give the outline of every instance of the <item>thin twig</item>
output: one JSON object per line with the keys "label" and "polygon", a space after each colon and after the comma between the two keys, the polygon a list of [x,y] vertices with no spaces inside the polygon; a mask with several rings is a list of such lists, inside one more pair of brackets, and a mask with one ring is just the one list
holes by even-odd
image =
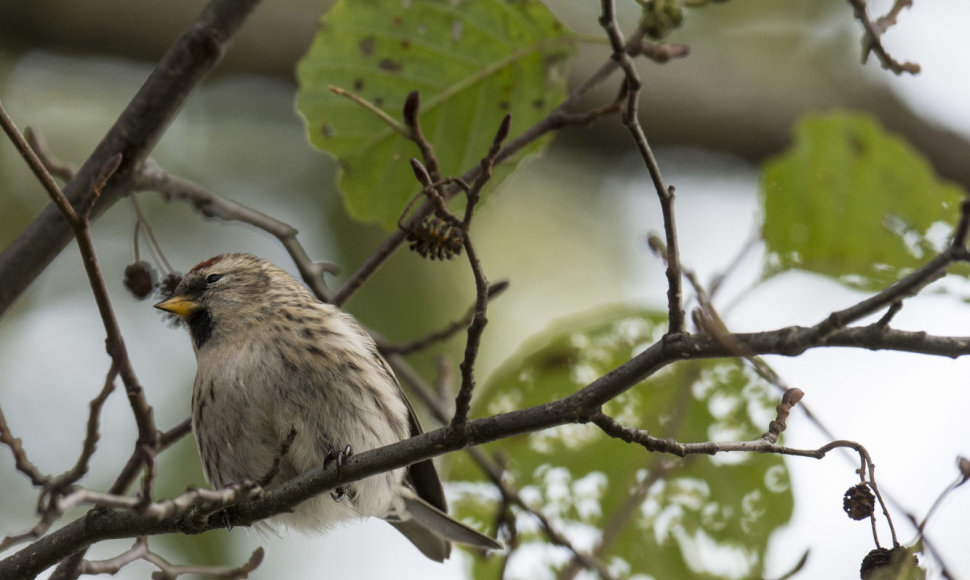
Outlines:
{"label": "thin twig", "polygon": [[[222,57],[233,37],[260,0],[211,0],[195,21],[190,24],[160,60],[157,65],[71,181],[64,185],[65,196],[77,208],[89,195],[91,183],[111,156],[123,151],[124,159],[116,175],[104,190],[93,210],[95,218],[132,190],[130,182],[134,169],[142,163],[195,87]],[[0,278],[5,282],[0,287],[0,314],[4,313],[27,287],[71,240],[72,234],[56,204],[49,204],[21,234],[0,253]]]}
{"label": "thin twig", "polygon": [[156,431],[152,411],[131,365],[118,323],[113,311],[97,258],[90,232],[89,215],[93,199],[97,199],[109,177],[118,169],[121,159],[119,155],[112,156],[99,171],[92,183],[87,201],[82,201],[80,213],[76,211],[12,121],[0,103],[0,123],[53,201],[61,210],[74,231],[85,269],[105,329],[107,350],[122,377],[138,429],[140,442],[154,447]]}
{"label": "thin twig", "polygon": [[8,424],[3,413],[2,408],[0,408],[0,442],[9,447],[14,458],[15,468],[28,477],[33,485],[39,487],[44,485],[51,479],[50,475],[43,474],[35,464],[30,461],[20,439],[13,436]]}
{"label": "thin twig", "polygon": [[132,547],[125,552],[113,558],[96,561],[90,561],[86,560],[81,563],[78,570],[82,574],[88,574],[92,575],[103,574],[108,574],[112,575],[116,574],[124,567],[133,562],[143,558],[148,552],[147,538],[143,536],[139,536]]}
{"label": "thin twig", "polygon": [[94,575],[103,574],[115,575],[124,567],[138,560],[144,560],[158,567],[160,571],[153,574],[152,578],[156,580],[169,580],[184,574],[191,574],[213,578],[233,579],[245,578],[260,565],[265,554],[261,547],[257,548],[246,563],[235,568],[208,566],[174,566],[161,557],[149,550],[146,536],[140,536],[129,550],[113,558],[97,561],[85,561],[80,564],[79,573]]}
{"label": "thin twig", "polygon": [[878,19],[877,23],[873,23],[868,14],[867,4],[866,0],[848,0],[854,10],[855,17],[862,25],[865,31],[862,41],[862,63],[866,62],[870,53],[875,53],[883,68],[890,70],[896,75],[900,75],[905,72],[914,75],[919,73],[921,69],[920,64],[909,62],[901,63],[889,55],[882,43],[881,36],[891,26],[896,23],[896,17],[903,8],[911,5],[911,0],[898,0],[887,15]]}
{"label": "thin twig", "polygon": [[156,476],[156,455],[153,449],[146,445],[142,445],[138,447],[142,455],[142,462],[144,466],[144,470],[142,476],[142,484],[139,496],[140,504],[140,508],[147,506],[153,501],[154,494],[153,489]]}
{"label": "thin twig", "polygon": [[107,398],[114,390],[115,386],[114,381],[118,374],[117,366],[112,362],[101,391],[89,404],[90,408],[86,433],[81,453],[75,465],[69,470],[55,478],[51,487],[56,489],[73,484],[87,473],[89,460],[93,456],[100,438],[99,429],[101,410]]}
{"label": "thin twig", "polygon": [[[496,155],[494,163],[499,164],[510,158],[548,133],[569,126],[583,126],[622,109],[620,100],[616,101],[584,113],[576,113],[572,111],[588,93],[608,79],[618,68],[617,62],[611,59],[605,62],[592,74],[572,91],[563,102],[542,119],[508,141]],[[406,239],[407,232],[432,212],[432,204],[426,201],[414,213],[405,226],[392,232],[344,283],[334,296],[332,303],[339,306],[345,304],[362,285],[372,276]],[[632,54],[644,53],[640,37],[632,37],[626,48]],[[481,168],[477,165],[461,176],[466,183],[474,180]]]}
{"label": "thin twig", "polygon": [[258,547],[254,551],[247,562],[237,567],[195,566],[174,566],[159,556],[151,552],[147,553],[144,559],[159,567],[161,571],[152,577],[158,580],[172,580],[181,575],[188,574],[224,579],[237,579],[248,578],[249,573],[253,571],[261,564],[264,557],[264,551],[262,547]]}
{"label": "thin twig", "polygon": [[141,209],[137,196],[133,195],[128,196],[136,221],[136,225],[134,234],[135,256],[136,261],[139,259],[137,250],[138,238],[140,230],[144,229],[145,234],[149,241],[151,252],[154,257],[163,267],[166,274],[172,273],[174,270],[166,258],[161,246],[155,236],[150,224],[146,219]]}
{"label": "thin twig", "polygon": [[355,93],[333,85],[329,85],[328,90],[333,94],[344,97],[362,107],[372,114],[376,116],[392,129],[396,132],[407,138],[411,138],[411,134],[408,127],[398,121],[386,113],[381,109]]}
{"label": "thin twig", "polygon": [[420,93],[415,90],[408,94],[403,110],[404,121],[409,130],[408,138],[412,140],[418,147],[431,180],[436,182],[442,179],[439,162],[434,152],[432,143],[425,138],[420,121]]}
{"label": "thin twig", "polygon": [[488,321],[486,315],[489,298],[489,285],[471,238],[470,229],[475,209],[480,199],[480,192],[491,177],[495,159],[509,133],[511,120],[510,115],[505,115],[494,137],[491,147],[481,162],[481,170],[466,194],[467,199],[464,218],[461,220],[465,252],[475,281],[476,297],[474,316],[468,328],[464,357],[459,366],[461,374],[461,383],[455,399],[455,412],[451,422],[451,428],[461,429],[467,420],[475,384],[474,369],[483,333]]}
{"label": "thin twig", "polygon": [[[568,549],[572,554],[573,559],[587,569],[596,573],[601,579],[609,580],[615,577],[602,562],[594,556],[578,548],[562,533],[558,529],[540,509],[529,505],[514,488],[505,481],[501,476],[493,477],[489,474],[493,482],[499,489],[505,501],[515,505],[536,519],[542,527],[546,536],[552,544]],[[480,453],[479,449],[473,449],[469,451]],[[482,466],[486,461],[478,461]]]}
{"label": "thin twig", "polygon": [[616,20],[613,0],[602,0],[600,22],[608,37],[613,51],[612,58],[625,73],[625,86],[626,104],[622,116],[623,123],[631,134],[656,190],[662,211],[667,251],[667,259],[668,337],[675,338],[683,333],[685,316],[683,306],[681,274],[678,240],[674,212],[674,188],[665,183],[656,159],[639,122],[638,111],[641,86],[640,78],[629,52],[630,43],[635,41],[638,45],[643,33],[639,28],[625,43]]}
{"label": "thin twig", "polygon": [[[422,350],[435,343],[446,340],[458,332],[468,327],[475,315],[476,308],[473,304],[463,317],[450,323],[444,328],[412,341],[398,345],[378,343],[382,354],[392,354],[407,355]],[[489,285],[488,292],[489,301],[493,299],[503,292],[510,285],[506,279]]]}
{"label": "thin twig", "polygon": [[[648,470],[646,476],[632,488],[624,499],[613,512],[612,516],[602,528],[600,537],[591,555],[600,560],[606,552],[634,516],[638,513],[650,490],[659,482],[667,478],[673,468],[672,462],[660,462],[655,468]],[[586,565],[574,556],[569,563],[558,576],[558,580],[572,580],[579,573],[581,565]]]}
{"label": "thin twig", "polygon": [[28,126],[24,131],[24,136],[34,152],[51,174],[65,180],[69,180],[73,178],[76,173],[76,169],[52,155],[43,137],[39,132]]}
{"label": "thin twig", "polygon": [[[518,493],[503,477],[503,469],[497,461],[480,448],[468,448],[467,452],[502,494],[505,500],[517,506],[522,510],[533,515],[541,525],[546,536],[553,543],[569,550],[577,561],[590,570],[596,572],[606,571],[605,566],[595,558],[572,544],[556,527],[550,520],[522,499]],[[438,422],[443,425],[449,424],[451,414],[444,399],[435,395],[433,390],[425,384],[421,377],[397,355],[393,355],[388,358],[395,371],[408,385],[411,393],[418,396]]]}
{"label": "thin twig", "polygon": [[[662,369],[688,358],[698,359],[733,356],[733,352],[709,337],[688,335],[677,341],[660,340],[610,372],[564,398],[483,418],[469,419],[463,436],[457,439],[450,428],[441,428],[383,447],[354,455],[340,470],[318,468],[266,491],[259,499],[248,501],[238,492],[224,497],[234,502],[234,524],[245,525],[288,510],[309,498],[342,485],[446,453],[500,439],[570,423],[589,421],[603,405]],[[203,503],[176,518],[172,509],[153,515],[106,510],[91,512],[36,541],[0,561],[0,576],[29,577],[95,542],[110,538],[167,533],[179,531],[196,533],[225,526],[219,515],[219,504],[199,497]],[[888,349],[958,355],[970,355],[970,337],[936,337],[917,332],[881,329],[876,332],[867,327],[837,330],[816,344],[796,344],[799,338],[806,340],[812,336],[805,328],[789,327],[773,331],[733,334],[731,340],[746,350],[758,354],[790,354],[791,349],[801,353],[809,347],[854,345],[872,350]],[[718,452],[724,450],[778,453],[796,456],[816,457],[829,449],[797,450],[772,445],[764,440],[734,444],[716,443],[682,443],[659,439],[661,449],[677,454]],[[129,503],[137,500],[121,498]]]}
{"label": "thin twig", "polygon": [[61,191],[59,187],[40,159],[23,136],[0,101],[0,125],[21,156],[25,160],[32,171],[60,211],[75,230],[80,219],[74,208]]}
{"label": "thin twig", "polygon": [[721,453],[742,452],[771,453],[784,455],[822,459],[833,449],[850,448],[861,454],[866,450],[858,443],[853,441],[835,440],[815,449],[801,449],[777,445],[764,438],[748,441],[722,442],[712,441],[692,443],[686,443],[667,438],[654,437],[646,430],[627,427],[600,411],[591,416],[590,420],[608,435],[626,442],[640,445],[649,451],[666,453],[681,457],[692,455],[713,455]]}
{"label": "thin twig", "polygon": [[153,163],[147,162],[135,178],[135,185],[137,189],[157,192],[167,199],[190,202],[204,216],[250,224],[276,237],[287,251],[305,281],[319,298],[325,301],[330,301],[332,293],[323,280],[324,273],[333,273],[337,271],[337,267],[329,263],[312,261],[298,238],[298,231],[292,226],[256,210],[219,195],[199,185],[169,174]]}

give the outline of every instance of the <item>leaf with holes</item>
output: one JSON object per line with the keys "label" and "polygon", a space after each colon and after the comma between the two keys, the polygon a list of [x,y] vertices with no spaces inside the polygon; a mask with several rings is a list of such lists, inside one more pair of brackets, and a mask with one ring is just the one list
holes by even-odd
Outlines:
{"label": "leaf with holes", "polygon": [[767,246],[765,275],[769,276],[795,268],[821,273],[863,290],[879,290],[927,261],[946,244],[959,215],[959,205],[964,194],[957,185],[939,180],[926,160],[905,141],[886,132],[873,118],[862,114],[832,113],[805,117],[796,128],[794,144],[786,153],[764,165],[761,178],[764,215],[762,234]]}
{"label": "leaf with holes", "polygon": [[[599,540],[598,557],[620,577],[688,578],[760,577],[769,535],[792,516],[793,499],[784,462],[780,456],[764,454],[733,454],[681,458],[646,451],[643,447],[610,438],[593,425],[570,424],[493,443],[484,448],[504,458],[507,468],[506,477],[529,505],[540,511],[578,547],[590,551]],[[730,441],[756,439],[766,430],[780,396],[736,359],[709,361],[685,361],[667,367],[605,405],[603,411],[626,426],[649,430],[652,435],[684,441]],[[505,364],[477,394],[475,413],[489,415],[539,404],[568,396],[621,364],[663,336],[667,314],[623,308],[595,312],[541,335],[529,353]],[[500,502],[479,469],[466,454],[448,455],[448,487],[457,493],[453,511],[470,522],[487,525],[495,521]],[[517,528],[516,550],[529,554],[535,565],[553,571],[562,569],[564,552],[551,546],[534,518],[520,513],[514,518]],[[494,578],[494,561],[476,562],[476,578]],[[733,577],[715,563],[726,558],[734,563]]]}
{"label": "leaf with holes", "polygon": [[[407,161],[420,155],[416,146],[372,112],[328,89],[335,85],[363,98],[398,120],[406,97],[413,90],[421,91],[421,123],[427,139],[433,144],[444,176],[461,175],[475,166],[486,153],[504,115],[511,113],[513,136],[538,121],[565,97],[565,62],[572,49],[572,37],[538,0],[476,0],[470,3],[441,0],[339,0],[324,17],[309,51],[296,68],[300,87],[296,106],[304,118],[311,143],[337,157],[340,167],[339,187],[349,214],[360,222],[377,222],[391,230],[410,199],[420,190]],[[539,140],[516,157],[538,150],[546,140]],[[508,162],[496,171],[495,181],[508,172],[512,165]]]}

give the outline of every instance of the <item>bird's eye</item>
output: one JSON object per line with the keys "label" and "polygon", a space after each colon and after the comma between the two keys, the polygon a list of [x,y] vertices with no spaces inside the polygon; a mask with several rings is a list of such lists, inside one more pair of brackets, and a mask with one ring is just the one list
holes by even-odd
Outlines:
{"label": "bird's eye", "polygon": [[206,277],[206,283],[208,284],[212,284],[216,282],[222,278],[222,274],[211,274]]}

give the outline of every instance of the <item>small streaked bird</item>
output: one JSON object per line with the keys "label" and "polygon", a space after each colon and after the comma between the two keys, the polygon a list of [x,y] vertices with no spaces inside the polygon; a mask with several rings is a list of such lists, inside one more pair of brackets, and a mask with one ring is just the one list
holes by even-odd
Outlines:
{"label": "small streaked bird", "polygon": [[[257,481],[269,472],[291,430],[296,434],[269,488],[338,458],[347,450],[361,452],[397,442],[420,433],[421,427],[395,376],[370,337],[350,315],[317,300],[308,289],[273,264],[248,254],[232,253],[211,257],[189,270],[171,297],[154,306],[182,318],[189,330],[198,363],[192,396],[192,424],[207,480],[216,487],[246,480]],[[370,477],[301,503],[293,512],[274,517],[271,523],[307,531],[324,530],[336,522],[373,516],[387,520],[431,560],[442,561],[449,557],[452,541],[488,550],[502,547],[496,541],[449,517],[442,486],[431,459]]]}

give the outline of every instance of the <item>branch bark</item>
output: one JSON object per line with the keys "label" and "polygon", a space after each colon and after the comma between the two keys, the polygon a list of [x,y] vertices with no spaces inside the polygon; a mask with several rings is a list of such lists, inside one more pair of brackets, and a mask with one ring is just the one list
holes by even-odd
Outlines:
{"label": "branch bark", "polygon": [[[96,218],[131,190],[132,181],[140,166],[193,90],[222,57],[231,39],[260,0],[212,0],[196,20],[174,43],[123,112],[74,177],[62,188],[73,208],[79,209],[88,192],[91,182],[109,159],[120,152],[123,157],[122,164],[104,188],[91,213],[92,218]],[[72,239],[72,231],[58,208],[51,202],[0,255],[0,278],[5,281],[0,287],[0,317]]]}
{"label": "branch bark", "polygon": [[[944,337],[896,330],[876,325],[838,329],[822,336],[812,327],[788,327],[766,332],[728,335],[728,339],[707,335],[685,336],[676,341],[659,341],[632,359],[568,397],[540,405],[467,422],[460,437],[455,437],[452,429],[444,427],[398,443],[352,456],[339,472],[321,469],[301,475],[247,503],[236,505],[232,517],[233,526],[248,525],[284,511],[311,497],[344,484],[463,448],[569,423],[586,423],[594,418],[603,404],[669,365],[688,358],[735,357],[737,346],[753,354],[797,355],[812,347],[853,346],[876,350],[894,350],[954,357],[970,354],[970,337]],[[225,526],[224,519],[218,512],[224,505],[201,502],[180,513],[161,518],[125,509],[94,510],[0,562],[0,578],[32,578],[53,564],[98,541],[167,533],[199,533]],[[689,452],[710,453],[710,446],[696,445],[682,448]],[[769,444],[758,444],[758,452],[785,452]],[[799,455],[814,457],[806,452]]]}

